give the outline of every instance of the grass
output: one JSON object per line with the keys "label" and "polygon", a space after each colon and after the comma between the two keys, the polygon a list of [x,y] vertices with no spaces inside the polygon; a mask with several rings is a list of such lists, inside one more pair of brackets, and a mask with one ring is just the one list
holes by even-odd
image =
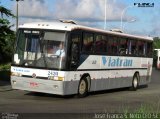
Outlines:
{"label": "grass", "polygon": [[145,105],[141,105],[139,109],[135,110],[135,113],[148,113],[153,112],[153,107]]}
{"label": "grass", "polygon": [[153,104],[151,105],[142,105],[138,108],[134,110],[136,111],[131,112],[130,113],[128,109],[125,109],[124,111],[124,115],[128,115],[126,116],[127,118],[125,119],[147,119],[145,118],[152,119],[160,119],[160,115],[159,104]]}
{"label": "grass", "polygon": [[0,64],[0,80],[9,81],[10,79],[10,70],[11,64],[10,63],[6,63],[4,64]]}

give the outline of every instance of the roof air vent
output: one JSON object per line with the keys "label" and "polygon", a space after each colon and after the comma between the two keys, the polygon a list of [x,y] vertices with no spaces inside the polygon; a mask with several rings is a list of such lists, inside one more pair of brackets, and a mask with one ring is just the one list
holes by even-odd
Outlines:
{"label": "roof air vent", "polygon": [[123,33],[123,31],[119,29],[111,29],[110,31],[114,32]]}
{"label": "roof air vent", "polygon": [[72,20],[60,20],[62,19],[58,20],[63,23],[77,24],[76,23],[76,22]]}

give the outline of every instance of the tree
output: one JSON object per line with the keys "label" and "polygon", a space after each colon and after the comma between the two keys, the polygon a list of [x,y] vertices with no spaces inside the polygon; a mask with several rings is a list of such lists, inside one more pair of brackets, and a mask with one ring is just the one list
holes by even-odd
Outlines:
{"label": "tree", "polygon": [[156,49],[160,49],[160,38],[158,37],[154,37],[153,48]]}
{"label": "tree", "polygon": [[0,20],[0,62],[4,61],[7,62],[5,61],[9,61],[11,60],[11,56],[13,51],[13,47],[15,36],[15,32],[11,30],[11,27],[14,25],[11,25],[11,24],[8,19],[9,19],[9,17],[15,18],[13,17],[15,17],[11,12],[11,11],[0,5],[0,17],[1,15]]}

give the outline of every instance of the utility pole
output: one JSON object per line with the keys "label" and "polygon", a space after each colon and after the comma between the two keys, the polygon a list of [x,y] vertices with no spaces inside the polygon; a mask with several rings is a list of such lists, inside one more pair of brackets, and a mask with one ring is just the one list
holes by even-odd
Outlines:
{"label": "utility pole", "polygon": [[15,0],[17,1],[16,10],[16,32],[17,34],[18,26],[18,4],[19,0]]}
{"label": "utility pole", "polygon": [[[19,14],[18,12],[19,6],[18,8],[19,1],[24,1],[22,0],[16,0],[16,33],[18,29],[19,18]],[[13,1],[15,0],[11,0]]]}
{"label": "utility pole", "polygon": [[104,25],[104,30],[106,30],[106,17],[107,19],[106,14],[106,9],[107,5],[106,4],[107,4],[107,0],[105,0],[105,14]]}

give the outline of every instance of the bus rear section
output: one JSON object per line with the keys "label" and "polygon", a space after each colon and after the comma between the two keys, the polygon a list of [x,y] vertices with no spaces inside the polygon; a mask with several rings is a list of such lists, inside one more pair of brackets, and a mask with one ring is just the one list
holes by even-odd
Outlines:
{"label": "bus rear section", "polygon": [[154,66],[158,69],[160,69],[160,49],[154,49]]}

